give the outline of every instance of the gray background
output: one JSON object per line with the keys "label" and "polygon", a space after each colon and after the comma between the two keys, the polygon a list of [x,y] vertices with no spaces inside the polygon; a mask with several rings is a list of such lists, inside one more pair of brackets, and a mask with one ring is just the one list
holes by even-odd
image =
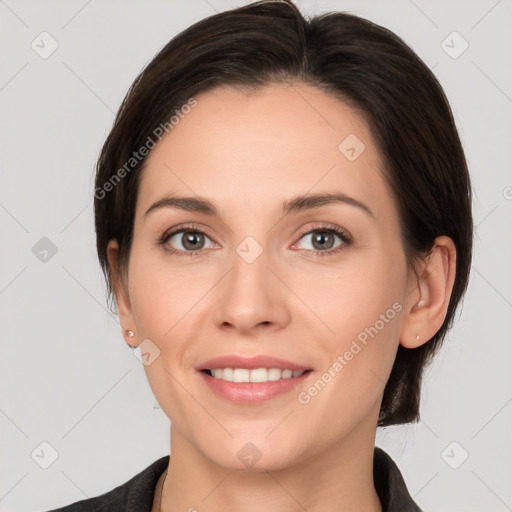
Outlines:
{"label": "gray background", "polygon": [[[87,1],[47,2],[0,0],[1,71],[0,76],[1,134],[0,247],[1,430],[0,511],[44,510],[103,493],[123,483],[158,458],[169,453],[168,423],[149,387],[141,363],[124,344],[117,320],[106,309],[104,285],[96,258],[92,211],[93,165],[119,105],[136,74],[173,35],[201,18],[248,2],[220,0],[162,1]],[[474,209],[476,232],[473,272],[463,312],[424,382],[421,423],[379,430],[377,444],[386,449],[400,466],[411,494],[425,511],[512,511],[512,412],[511,275],[512,247],[510,233],[512,206],[511,143],[512,137],[511,0],[429,2],[425,0],[367,1],[297,1],[303,12],[347,10],[388,27],[409,43],[439,78],[451,102],[469,162],[475,194]],[[59,45],[55,52],[43,59],[41,53],[50,51],[52,40],[42,32],[46,30]],[[50,248],[46,236],[58,250],[54,255]]]}

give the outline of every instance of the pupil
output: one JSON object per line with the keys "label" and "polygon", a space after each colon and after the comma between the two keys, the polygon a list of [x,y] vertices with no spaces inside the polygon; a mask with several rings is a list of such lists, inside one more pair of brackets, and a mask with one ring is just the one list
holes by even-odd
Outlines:
{"label": "pupil", "polygon": [[[320,249],[324,248],[325,250],[326,246],[328,248],[332,247],[332,234],[330,233],[322,232],[318,232],[321,233],[313,237],[313,245],[316,246],[316,244],[320,244],[319,247]],[[325,244],[325,241],[326,237],[331,237],[331,243],[329,244],[330,243]]]}
{"label": "pupil", "polygon": [[[199,244],[198,239],[199,238],[200,239],[202,235],[199,233],[190,233],[190,232],[183,235],[185,236],[185,240],[184,247],[194,250],[197,249],[197,245]],[[192,244],[189,247],[188,244]]]}

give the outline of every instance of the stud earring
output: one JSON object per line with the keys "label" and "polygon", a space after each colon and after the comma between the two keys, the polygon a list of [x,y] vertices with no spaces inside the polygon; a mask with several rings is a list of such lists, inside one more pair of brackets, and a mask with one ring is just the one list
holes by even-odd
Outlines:
{"label": "stud earring", "polygon": [[416,340],[419,341],[420,339],[420,337],[417,333],[416,338]]}
{"label": "stud earring", "polygon": [[424,302],[423,300],[420,300],[417,305],[419,307],[423,306]]}
{"label": "stud earring", "polygon": [[[134,337],[135,335],[134,331],[130,330],[127,330],[126,333],[127,335],[130,339]],[[136,347],[127,342],[126,341],[127,344],[131,349],[135,349]]]}

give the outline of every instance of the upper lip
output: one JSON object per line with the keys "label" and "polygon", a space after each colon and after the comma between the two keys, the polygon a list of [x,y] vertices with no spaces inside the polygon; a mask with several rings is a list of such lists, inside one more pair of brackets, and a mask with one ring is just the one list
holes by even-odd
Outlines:
{"label": "upper lip", "polygon": [[242,368],[246,369],[269,368],[277,368],[283,370],[288,369],[294,371],[304,371],[311,368],[268,355],[262,355],[251,357],[243,357],[235,355],[228,355],[211,359],[202,363],[196,368],[198,371],[225,368]]}

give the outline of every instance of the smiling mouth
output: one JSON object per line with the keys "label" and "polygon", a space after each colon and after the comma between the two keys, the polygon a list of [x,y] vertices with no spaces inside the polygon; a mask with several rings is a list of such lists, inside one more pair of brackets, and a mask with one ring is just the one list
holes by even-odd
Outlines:
{"label": "smiling mouth", "polygon": [[263,383],[296,378],[312,371],[313,370],[297,370],[293,371],[289,369],[271,368],[257,368],[253,369],[239,368],[217,368],[213,369],[204,369],[200,371],[213,378],[229,382],[240,383]]}

